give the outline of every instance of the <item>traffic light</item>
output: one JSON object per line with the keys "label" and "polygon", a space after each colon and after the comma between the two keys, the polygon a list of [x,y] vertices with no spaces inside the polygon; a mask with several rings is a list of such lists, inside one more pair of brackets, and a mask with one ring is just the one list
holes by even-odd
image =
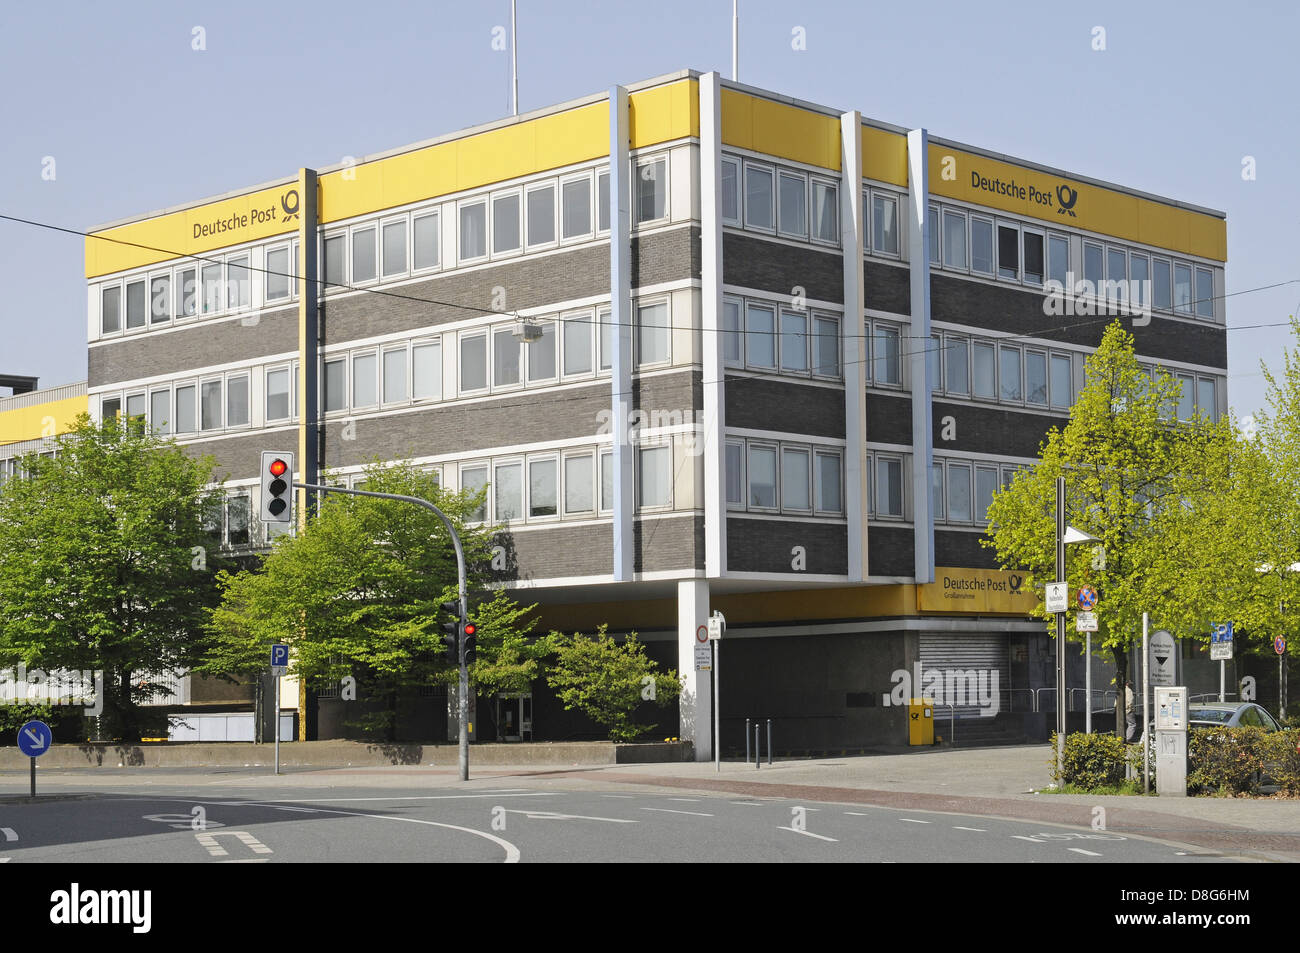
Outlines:
{"label": "traffic light", "polygon": [[452,616],[453,621],[441,623],[440,628],[444,634],[442,638],[446,646],[445,652],[448,659],[453,665],[459,665],[459,649],[460,605],[458,600],[441,603],[441,609]]}
{"label": "traffic light", "polygon": [[467,667],[475,662],[476,656],[477,624],[467,620],[463,626],[464,642],[464,662]]}
{"label": "traffic light", "polygon": [[293,521],[293,494],[291,486],[293,475],[293,454],[287,452],[265,451],[261,453],[261,518],[264,522],[287,524]]}

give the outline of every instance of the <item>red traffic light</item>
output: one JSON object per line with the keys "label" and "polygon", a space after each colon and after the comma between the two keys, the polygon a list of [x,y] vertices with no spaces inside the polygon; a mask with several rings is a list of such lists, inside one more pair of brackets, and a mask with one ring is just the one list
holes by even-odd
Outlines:
{"label": "red traffic light", "polygon": [[467,622],[464,627],[464,634],[467,636],[475,636],[477,632],[477,625],[471,622]]}
{"label": "red traffic light", "polygon": [[268,469],[272,476],[281,477],[287,470],[287,465],[284,460],[276,458],[270,465]]}

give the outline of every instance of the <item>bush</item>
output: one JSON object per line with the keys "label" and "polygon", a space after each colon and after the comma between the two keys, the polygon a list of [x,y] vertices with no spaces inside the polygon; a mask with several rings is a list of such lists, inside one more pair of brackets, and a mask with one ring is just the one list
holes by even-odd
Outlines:
{"label": "bush", "polygon": [[1288,796],[1300,796],[1300,730],[1293,729],[1267,734],[1259,743],[1260,754],[1265,766],[1265,774],[1278,785],[1279,792]]}
{"label": "bush", "polygon": [[1067,735],[1065,742],[1063,763],[1064,777],[1058,776],[1056,757],[1056,733],[1050,739],[1053,755],[1050,761],[1052,779],[1059,788],[1068,785],[1083,789],[1119,786],[1125,779],[1126,747],[1121,738],[1111,733],[1078,733]]}
{"label": "bush", "polygon": [[1268,732],[1258,727],[1192,729],[1189,733],[1188,771],[1187,782],[1189,790],[1233,795],[1256,792],[1265,768],[1263,749]]}

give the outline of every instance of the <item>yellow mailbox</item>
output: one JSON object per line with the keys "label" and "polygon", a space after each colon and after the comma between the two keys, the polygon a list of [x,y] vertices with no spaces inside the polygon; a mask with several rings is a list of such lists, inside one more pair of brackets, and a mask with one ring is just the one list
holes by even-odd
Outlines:
{"label": "yellow mailbox", "polygon": [[926,698],[912,698],[909,702],[908,710],[909,744],[913,746],[934,745],[934,715],[933,700]]}

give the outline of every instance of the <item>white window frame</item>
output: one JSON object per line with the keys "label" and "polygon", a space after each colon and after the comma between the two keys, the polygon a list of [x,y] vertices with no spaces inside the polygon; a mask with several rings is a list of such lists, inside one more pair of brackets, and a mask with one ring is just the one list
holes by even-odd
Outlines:
{"label": "white window frame", "polygon": [[[807,210],[809,239],[812,243],[835,248],[840,247],[840,210],[838,200],[838,183],[830,179],[814,175],[809,175]],[[831,197],[830,201],[835,220],[834,235],[832,239],[825,239],[818,236],[814,227],[814,200],[818,186],[830,189]]]}
{"label": "white window frame", "polygon": [[[778,458],[778,503],[782,512],[804,515],[813,514],[815,505],[815,489],[813,481],[813,450],[808,444],[788,443],[782,442]],[[788,505],[785,498],[785,459],[788,454],[803,454],[805,467],[805,484],[808,495],[808,504],[806,508]]]}
{"label": "white window frame", "polygon": [[[559,522],[563,517],[564,509],[562,453],[553,451],[527,455],[523,486],[525,502],[523,513],[525,521],[532,523],[542,523]],[[532,493],[532,468],[535,463],[542,464],[548,462],[554,465],[555,514],[533,516],[532,511],[533,506]]]}
{"label": "white window frame", "polygon": [[[414,210],[409,214],[410,228],[409,262],[411,275],[430,274],[441,270],[444,261],[442,235],[442,219],[440,206]],[[433,232],[437,241],[437,260],[434,265],[417,267],[415,249],[416,221],[430,217],[434,219]]]}
{"label": "white window frame", "polygon": [[[350,284],[351,244],[348,229],[344,228],[321,234],[319,249],[319,266],[321,285],[326,295],[345,292]],[[327,243],[335,239],[341,239],[343,248],[343,255],[342,274],[332,280],[336,283],[331,283],[331,278],[326,273],[326,251]],[[201,272],[199,282],[202,286]]]}
{"label": "white window frame", "polygon": [[[902,222],[900,210],[900,198],[897,194],[877,189],[870,189],[870,198],[864,197],[864,216],[870,215],[870,228],[866,230],[869,240],[870,253],[878,256],[897,260],[902,258],[903,239],[902,232]],[[895,240],[896,250],[890,251],[881,249],[876,246],[874,229],[876,224],[875,199],[878,197],[885,201],[892,202],[894,209]],[[869,244],[864,241],[864,245]]]}
{"label": "white window frame", "polygon": [[[390,216],[379,220],[377,236],[378,248],[378,275],[380,281],[399,279],[411,273],[413,258],[413,235],[410,216],[405,213],[397,216]],[[394,225],[400,226],[404,236],[404,264],[401,270],[389,273],[385,271],[384,252],[384,231]]]}
{"label": "white window frame", "polygon": [[[294,257],[291,243],[282,242],[269,245],[265,248],[263,256],[264,273],[262,283],[263,293],[262,300],[269,306],[278,306],[278,302],[286,302],[293,299],[296,287],[296,281],[293,276],[294,270]],[[272,253],[285,251],[288,264],[287,273],[288,293],[282,296],[271,297],[269,289],[270,272],[271,268],[269,258]]]}
{"label": "white window frame", "polygon": [[[745,509],[752,512],[779,513],[781,504],[781,462],[780,443],[775,441],[754,440],[746,442],[744,473]],[[762,451],[771,451],[774,457],[773,478],[773,505],[769,507],[753,503],[753,495],[751,491],[750,478],[753,471],[750,459],[755,450]]]}
{"label": "white window frame", "polygon": [[[488,247],[488,257],[494,260],[521,256],[524,252],[525,242],[525,196],[521,187],[492,191],[488,197],[488,212],[491,220],[489,226],[490,241]],[[497,231],[495,226],[497,201],[512,199],[516,200],[518,217],[517,244],[512,248],[499,251],[496,249]]]}
{"label": "white window frame", "polygon": [[[446,400],[447,388],[445,369],[445,354],[443,336],[439,335],[413,338],[410,343],[410,369],[409,388],[412,403],[432,403]],[[417,347],[432,345],[437,345],[438,360],[436,364],[438,368],[439,392],[437,397],[415,397],[414,367],[415,369],[414,352]],[[459,362],[457,354],[457,367],[459,371]]]}
{"label": "white window frame", "polygon": [[[635,365],[637,369],[664,367],[672,366],[673,360],[673,313],[670,295],[656,295],[644,299],[639,298],[634,301],[633,308],[635,325],[633,329],[634,335]],[[661,304],[664,306],[666,325],[663,332],[667,340],[667,358],[650,361],[643,360],[641,337],[642,328],[641,321],[641,312],[643,308],[653,307]]]}
{"label": "white window frame", "polygon": [[[872,510],[874,518],[881,520],[896,521],[906,521],[908,511],[907,476],[906,459],[900,453],[872,453],[871,478],[872,491],[875,495],[872,499]],[[881,461],[898,463],[900,510],[899,514],[882,513],[878,504],[880,489],[878,477],[878,465]]]}
{"label": "white window frame", "polygon": [[[1021,282],[1029,287],[1038,288],[1042,287],[1048,279],[1048,238],[1046,230],[1021,223],[1019,241],[1020,267]],[[1025,249],[1026,236],[1037,236],[1041,244],[1041,250],[1042,272],[1037,281],[1033,280],[1028,273]]]}
{"label": "white window frame", "polygon": [[[580,450],[570,450],[562,453],[560,459],[560,482],[558,511],[565,520],[574,517],[594,517],[599,510],[600,478],[598,467],[598,454],[590,448]],[[587,468],[591,476],[591,506],[583,510],[569,510],[568,505],[568,481],[567,476],[569,461],[585,458]]]}
{"label": "white window frame", "polygon": [[[412,349],[408,342],[393,345],[379,346],[379,359],[377,380],[379,407],[389,407],[404,405],[411,402],[413,364]],[[387,379],[388,375],[386,358],[391,354],[403,354],[405,390],[405,397],[392,401],[386,400]]]}
{"label": "white window frame", "polygon": [[355,263],[358,235],[366,231],[370,231],[374,257],[374,274],[371,278],[349,281],[350,285],[360,287],[373,285],[379,282],[382,272],[381,251],[379,245],[380,232],[377,220],[372,220],[351,226],[348,230],[347,253],[348,258],[347,266],[350,279],[356,274]]}
{"label": "white window frame", "polygon": [[[491,256],[492,243],[491,210],[488,193],[482,193],[472,198],[462,199],[456,203],[456,262],[461,265],[487,262]],[[484,224],[484,250],[482,255],[469,256],[464,255],[462,219],[463,211],[475,205],[483,206]]]}
{"label": "white window frame", "polygon": [[[293,419],[293,409],[295,385],[294,376],[290,365],[285,364],[264,365],[263,370],[262,406],[263,414],[263,421],[268,424],[283,421],[289,421]],[[287,412],[285,417],[271,417],[268,410],[267,403],[270,395],[268,379],[270,374],[282,371],[288,373]]]}
{"label": "white window frame", "polygon": [[[632,228],[671,221],[670,157],[668,152],[661,152],[654,155],[634,157],[632,161],[634,178],[631,191],[632,207],[631,224]],[[642,168],[653,165],[662,161],[664,169],[663,186],[664,206],[664,215],[653,219],[640,219],[640,203],[637,199],[637,188],[636,181],[640,179]],[[616,210],[611,206],[611,223]]]}
{"label": "white window frame", "polygon": [[[557,204],[558,210],[559,226],[557,233],[561,245],[574,244],[589,240],[594,236],[596,221],[598,216],[597,197],[594,185],[594,178],[590,169],[581,173],[560,178],[557,192],[558,200]],[[564,209],[564,199],[565,187],[576,182],[585,182],[587,187],[588,201],[588,222],[586,231],[569,236],[564,235],[565,214]]]}
{"label": "white window frame", "polygon": [[[996,279],[998,275],[998,249],[997,220],[991,216],[972,213],[966,216],[966,239],[968,255],[968,273],[990,279]],[[973,247],[975,227],[975,220],[989,227],[989,268],[986,272],[976,267]]]}
{"label": "white window frame", "polygon": [[[522,243],[526,252],[557,248],[561,228],[560,213],[561,198],[557,180],[552,178],[525,184],[521,210]],[[528,201],[531,195],[547,189],[551,191],[552,198],[551,221],[551,239],[535,243],[529,241],[528,230],[528,223],[532,216],[528,210]]]}
{"label": "white window frame", "polygon": [[[230,430],[247,429],[254,426],[255,415],[254,410],[251,368],[227,373],[223,385],[223,430]],[[231,424],[230,419],[230,382],[241,378],[244,378],[246,389],[246,421],[242,424]]]}
{"label": "white window frame", "polygon": [[[838,449],[813,446],[811,450],[812,470],[812,503],[814,513],[819,516],[844,516],[844,483],[843,452]],[[840,508],[832,510],[823,508],[818,506],[818,500],[820,485],[818,478],[817,460],[822,457],[834,458],[839,487],[838,493],[840,500]]]}
{"label": "white window frame", "polygon": [[[777,217],[777,172],[774,166],[765,163],[746,161],[743,163],[744,175],[741,185],[743,204],[742,212],[746,229],[776,235]],[[747,186],[748,178],[751,169],[769,175],[772,183],[771,200],[771,216],[772,226],[768,227],[754,224],[750,210],[749,193]]]}
{"label": "white window frame", "polygon": [[[674,444],[672,438],[639,441],[635,446],[635,512],[668,512],[674,508],[675,492],[675,461]],[[645,505],[641,503],[643,483],[643,454],[649,450],[668,450],[667,481],[667,503]]]}
{"label": "white window frame", "polygon": [[[493,383],[493,358],[491,342],[491,327],[481,327],[470,330],[462,330],[456,336],[456,351],[455,360],[457,371],[457,395],[490,393]],[[483,349],[484,359],[484,384],[480,387],[468,388],[464,381],[464,343],[476,337],[483,337],[486,341]],[[444,383],[444,395],[446,390]]]}
{"label": "white window frame", "polygon": [[[558,320],[559,338],[557,342],[558,352],[558,369],[561,381],[590,379],[596,375],[599,363],[597,328],[594,308],[588,308],[562,312]],[[590,369],[586,371],[566,372],[565,367],[566,341],[571,333],[580,335],[585,333],[590,363]]]}
{"label": "white window frame", "polygon": [[[321,372],[319,380],[319,406],[326,415],[345,415],[349,413],[351,408],[351,359],[349,353],[344,351],[321,356]],[[336,361],[341,362],[343,367],[342,393],[343,397],[343,407],[333,410],[326,409],[327,379],[327,366]]]}
{"label": "white window frame", "polygon": [[[743,227],[744,212],[743,205],[744,198],[743,181],[743,162],[738,156],[723,155],[720,162],[724,165],[731,164],[735,169],[735,192],[734,197],[737,216],[730,219],[725,217],[725,210],[723,214],[722,222],[724,226],[730,226],[738,228]],[[720,174],[719,181],[719,191],[721,192],[723,179]],[[725,204],[721,207],[725,209]]]}
{"label": "white window frame", "polygon": [[555,316],[549,316],[542,319],[535,319],[535,324],[545,330],[547,326],[551,326],[554,352],[554,370],[550,377],[534,379],[532,364],[536,345],[542,340],[521,346],[521,361],[523,365],[521,380],[526,387],[543,387],[552,385],[558,382],[562,372],[561,329]]}
{"label": "white window frame", "polygon": [[[726,500],[726,506],[728,510],[737,511],[746,511],[748,502],[748,492],[747,469],[748,452],[745,440],[737,438],[729,438],[725,440],[726,447],[737,447],[740,451],[739,474],[741,499],[738,501]],[[727,483],[728,477],[725,471],[727,458],[725,449],[724,451],[724,470],[723,479],[724,498],[727,491]]]}
{"label": "white window frame", "polygon": [[[783,237],[801,240],[809,240],[809,189],[808,178],[805,174],[792,170],[778,167],[775,171],[775,188],[777,228],[777,233]],[[803,214],[802,231],[788,228],[783,220],[781,199],[783,180],[787,178],[794,180],[802,187],[803,207]]]}

